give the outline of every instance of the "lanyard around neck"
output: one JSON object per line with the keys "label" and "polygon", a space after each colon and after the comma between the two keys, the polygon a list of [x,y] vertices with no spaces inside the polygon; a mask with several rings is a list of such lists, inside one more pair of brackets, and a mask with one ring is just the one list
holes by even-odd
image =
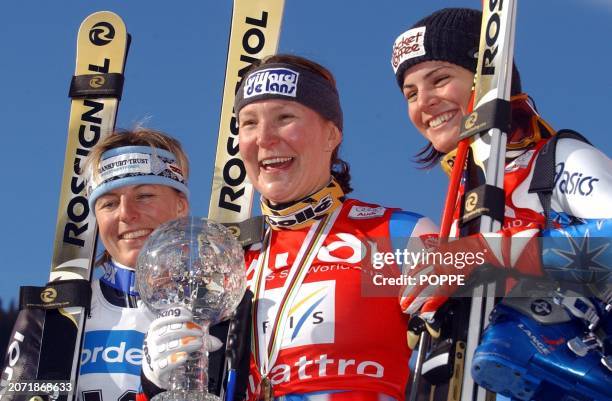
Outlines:
{"label": "lanyard around neck", "polygon": [[263,325],[258,324],[258,314],[260,301],[264,298],[266,280],[264,274],[267,266],[270,253],[270,230],[268,233],[258,260],[253,280],[254,298],[252,318],[252,336],[255,361],[263,377],[266,377],[275,363],[281,348],[287,321],[289,317],[290,309],[309,270],[311,265],[340,212],[341,208],[337,208],[333,213],[329,214],[322,220],[314,222],[308,232],[297,254],[288,276],[282,288],[282,296],[278,304],[278,308],[272,321],[269,344],[267,343]]}

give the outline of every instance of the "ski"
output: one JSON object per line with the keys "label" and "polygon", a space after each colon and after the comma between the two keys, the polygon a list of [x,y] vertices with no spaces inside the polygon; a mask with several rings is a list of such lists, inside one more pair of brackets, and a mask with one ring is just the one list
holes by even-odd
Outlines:
{"label": "ski", "polygon": [[27,308],[45,309],[42,325],[42,334],[36,379],[43,383],[51,380],[68,383],[64,388],[71,388],[68,393],[53,394],[50,398],[61,400],[76,399],[76,393],[82,338],[86,317],[85,313],[90,301],[90,284],[95,255],[97,236],[97,227],[93,213],[89,208],[86,196],[85,172],[80,169],[91,148],[104,136],[113,130],[123,85],[123,75],[129,40],[125,25],[119,16],[111,12],[103,11],[91,14],[81,24],[78,32],[75,73],[70,86],[71,107],[66,148],[49,283],[39,291],[38,304],[34,295],[38,291],[31,287],[22,292],[22,300]]}
{"label": "ski", "polygon": [[[505,206],[503,188],[506,142],[511,120],[510,100],[517,0],[484,0],[477,67],[470,113],[463,118],[460,139],[449,184],[441,226],[441,239],[449,238],[456,208],[460,205],[457,236],[461,237],[480,232],[492,232],[500,230],[503,223]],[[450,300],[441,337],[428,347],[429,340],[427,332],[423,333],[419,349],[427,350],[427,356],[420,355],[424,362],[417,367],[422,375],[444,377],[443,382],[438,382],[429,389],[428,400],[481,401],[494,399],[495,395],[476,385],[471,374],[472,358],[495,302],[495,298],[503,287],[503,282],[482,282],[473,287],[470,298]],[[456,202],[462,176],[464,191],[462,199]]]}
{"label": "ski", "polygon": [[[225,76],[211,195],[207,218],[227,225],[244,247],[262,238],[263,225],[261,219],[251,219],[254,190],[246,175],[245,165],[239,155],[238,138],[238,128],[233,108],[235,96],[243,76],[252,64],[266,56],[277,53],[284,7],[284,0],[234,0],[233,5]],[[221,376],[215,382],[220,383],[227,379],[227,392],[219,384],[218,390],[225,401],[232,401],[239,379],[237,375],[238,366],[242,361],[238,360],[238,356],[243,354],[249,342],[243,339],[250,337],[250,292],[246,293],[245,299],[238,308],[234,317],[228,325],[225,355],[210,354],[209,363],[214,364],[214,358],[223,358]]]}
{"label": "ski", "polygon": [[[482,26],[474,94],[474,111],[463,119],[463,128],[460,137],[462,141],[471,140],[467,157],[465,190],[462,203],[461,216],[459,220],[461,237],[480,232],[496,232],[502,228],[505,210],[504,181],[504,172],[507,137],[511,124],[510,96],[512,76],[517,0],[498,2],[491,0],[484,2]],[[489,281],[481,284],[474,288],[471,299],[465,357],[465,366],[460,400],[482,401],[491,395],[484,389],[476,385],[471,374],[472,360],[482,334],[487,324],[497,296],[503,295],[504,281]]]}
{"label": "ski", "polygon": [[284,0],[234,0],[222,104],[211,196],[208,214],[209,219],[224,223],[236,223],[246,220],[251,216],[254,191],[246,175],[245,167],[238,153],[238,129],[233,109],[235,94],[246,71],[255,61],[277,52],[284,6]]}

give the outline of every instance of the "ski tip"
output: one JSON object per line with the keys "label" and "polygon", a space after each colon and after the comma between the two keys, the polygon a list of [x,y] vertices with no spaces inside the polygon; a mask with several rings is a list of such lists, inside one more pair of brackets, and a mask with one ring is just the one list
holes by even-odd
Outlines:
{"label": "ski tip", "polygon": [[80,25],[79,32],[89,32],[89,37],[93,44],[99,45],[103,45],[112,41],[115,36],[123,37],[127,36],[127,32],[125,24],[122,18],[117,14],[111,11],[97,11],[87,16]]}

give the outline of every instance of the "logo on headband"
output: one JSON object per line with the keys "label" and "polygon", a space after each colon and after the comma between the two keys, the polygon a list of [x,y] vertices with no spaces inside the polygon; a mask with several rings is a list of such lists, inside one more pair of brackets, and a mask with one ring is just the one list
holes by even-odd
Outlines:
{"label": "logo on headband", "polygon": [[398,37],[394,43],[391,62],[395,74],[397,71],[399,66],[406,60],[420,56],[425,55],[426,53],[424,42],[426,26],[411,29],[405,32]]}
{"label": "logo on headband", "polygon": [[174,160],[158,155],[153,155],[145,153],[125,153],[102,160],[98,169],[98,176],[91,176],[90,188],[90,192],[102,184],[126,177],[145,176],[154,176],[165,177],[183,183],[184,179],[181,169],[175,164]]}
{"label": "logo on headband", "polygon": [[102,181],[106,181],[112,178],[122,175],[150,174],[153,169],[158,170],[160,169],[159,163],[152,163],[151,155],[142,153],[129,153],[107,158],[102,161],[98,170],[98,173]]}
{"label": "logo on headband", "polygon": [[273,68],[257,71],[248,77],[244,87],[244,99],[255,96],[267,94],[272,94],[291,97],[296,97],[299,73],[286,68]]}

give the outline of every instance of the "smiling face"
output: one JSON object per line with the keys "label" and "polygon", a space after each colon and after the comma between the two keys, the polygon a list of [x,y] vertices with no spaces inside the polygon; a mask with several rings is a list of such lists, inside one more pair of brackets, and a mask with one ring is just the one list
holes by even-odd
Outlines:
{"label": "smiling face", "polygon": [[328,183],[331,177],[330,168],[332,152],[340,142],[342,135],[338,128],[330,121],[326,120],[315,111],[297,102],[277,99],[256,101],[245,106],[239,112],[239,140],[240,154],[245,164],[248,176],[253,185],[262,196],[273,204],[285,203],[301,199],[315,192]]}
{"label": "smiling face", "polygon": [[164,222],[186,216],[189,209],[188,202],[184,195],[168,186],[162,185],[130,185],[107,192],[98,198],[95,205],[95,213],[101,239],[106,249],[115,261],[129,267],[135,267],[138,254],[144,243],[154,229]]}
{"label": "smiling face", "polygon": [[403,94],[407,101],[409,118],[422,135],[431,142],[435,149],[446,154],[457,146],[462,116],[467,115],[467,110],[473,83],[474,74],[467,69],[451,63],[440,61],[426,61],[413,66],[404,73]]}

